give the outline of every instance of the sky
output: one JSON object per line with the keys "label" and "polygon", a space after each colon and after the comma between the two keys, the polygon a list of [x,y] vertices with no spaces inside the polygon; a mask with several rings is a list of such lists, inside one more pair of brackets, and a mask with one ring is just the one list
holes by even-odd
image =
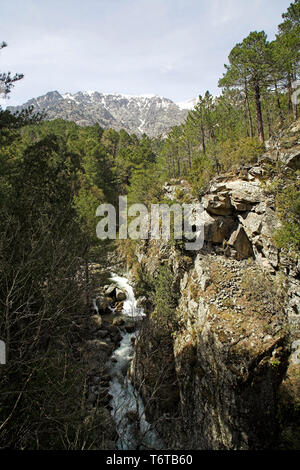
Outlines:
{"label": "sky", "polygon": [[106,93],[115,92],[134,95],[155,94],[167,97],[178,103],[209,91],[215,95],[219,94],[218,81],[222,76],[231,49],[251,32],[264,30],[270,40],[274,39],[278,24],[282,21],[281,14],[287,10],[292,0],[52,0],[0,0],[1,22],[1,40],[7,42],[8,47],[0,51],[0,72],[24,73],[24,79],[16,83],[6,104],[11,106],[21,104],[32,98],[56,90],[62,93],[92,90]]}

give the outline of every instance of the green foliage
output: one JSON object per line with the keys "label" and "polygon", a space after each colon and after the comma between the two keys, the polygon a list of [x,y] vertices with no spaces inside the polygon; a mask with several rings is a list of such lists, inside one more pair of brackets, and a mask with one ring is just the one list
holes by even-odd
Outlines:
{"label": "green foliage", "polygon": [[288,252],[291,256],[299,256],[300,248],[300,189],[299,180],[294,176],[291,181],[287,182],[278,189],[276,196],[277,212],[281,221],[281,227],[277,229],[274,238],[278,248],[281,248]]}
{"label": "green foliage", "polygon": [[179,293],[174,284],[174,277],[173,273],[168,265],[165,264],[161,266],[153,283],[154,287],[154,300],[155,310],[153,317],[158,325],[167,329],[168,330],[172,330],[176,329],[176,318],[175,311],[178,304]]}
{"label": "green foliage", "polygon": [[154,289],[154,281],[153,276],[150,275],[144,272],[138,264],[137,267],[135,271],[135,275],[137,280],[136,293],[138,296],[142,296],[146,295],[153,300],[152,296]]}
{"label": "green foliage", "polygon": [[278,57],[280,60],[280,64],[282,67],[282,71],[285,75],[286,78],[292,77],[295,78],[296,68],[300,58],[300,4],[299,0],[295,0],[289,7],[286,13],[283,13],[282,18],[285,20],[278,26],[279,32],[276,39],[278,46]]}
{"label": "green foliage", "polygon": [[209,92],[199,96],[196,106],[188,114],[186,121],[180,126],[175,126],[164,140],[158,161],[161,174],[166,178],[188,178],[196,195],[204,191],[211,178],[220,172],[229,170],[235,166],[253,162],[263,153],[265,136],[272,137],[281,128],[297,117],[297,106],[291,107],[292,81],[299,77],[299,0],[296,0],[283,15],[284,22],[279,26],[277,38],[270,43],[264,31],[254,31],[233,47],[229,55],[229,64],[224,66],[226,70],[219,82],[222,92],[221,96],[213,98]]}
{"label": "green foliage", "polygon": [[128,190],[128,198],[129,203],[146,203],[144,204],[156,203],[161,200],[162,190],[162,184],[163,184],[156,166],[152,165],[147,168],[142,170],[135,170],[133,173],[129,183]]}
{"label": "green foliage", "polygon": [[204,193],[207,186],[210,181],[215,173],[215,166],[213,161],[211,157],[207,155],[199,154],[201,155],[193,160],[191,170],[188,176],[190,182],[192,186],[194,195],[196,196],[200,193]]}
{"label": "green foliage", "polygon": [[[48,448],[54,437],[57,448],[64,448],[63,438],[65,426],[71,421],[67,411],[71,401],[77,397],[77,387],[83,386],[79,373],[77,382],[70,371],[75,367],[72,348],[74,333],[71,326],[78,321],[78,312],[85,310],[76,280],[79,267],[79,258],[84,252],[83,235],[77,222],[72,200],[79,187],[78,175],[80,163],[76,155],[70,152],[62,139],[50,133],[28,144],[20,129],[18,136],[13,129],[13,141],[8,138],[7,144],[1,147],[2,167],[0,190],[7,195],[0,202],[0,225],[1,229],[0,258],[0,301],[2,306],[0,318],[0,337],[5,339],[7,347],[7,365],[1,376],[0,396],[1,400],[0,420],[2,445],[17,448]],[[71,412],[74,426],[78,426],[79,418],[75,420],[76,410],[74,406]],[[68,401],[59,387],[63,385],[69,392]],[[10,130],[6,128],[6,136],[10,136]]]}
{"label": "green foliage", "polygon": [[161,265],[157,271],[152,275],[147,273],[138,265],[135,271],[135,276],[137,280],[136,292],[138,296],[146,295],[153,305],[155,309],[152,316],[156,326],[170,332],[175,329],[177,324],[176,312],[179,296],[179,291],[176,287],[174,281],[174,275],[170,267],[166,263]]}
{"label": "green foliage", "polygon": [[104,130],[101,139],[102,144],[103,144],[109,153],[112,157],[114,160],[116,157],[118,148],[119,140],[120,139],[119,135],[116,131],[112,129],[107,129],[109,130]]}
{"label": "green foliage", "polygon": [[[264,31],[258,32],[250,32],[248,37],[234,47],[229,55],[229,65],[225,65],[227,72],[219,82],[219,86],[224,87],[229,87],[240,88],[242,85],[245,96],[245,101],[248,106],[248,87],[253,93],[255,98],[257,131],[259,139],[264,142],[264,134],[263,121],[261,107],[261,89],[268,84],[270,69],[270,49],[267,37]],[[250,122],[250,112],[248,108],[249,118]],[[250,129],[252,137],[252,129]]]}
{"label": "green foliage", "polygon": [[263,154],[265,150],[265,145],[256,138],[245,137],[237,141],[226,140],[219,145],[216,151],[217,156],[221,169],[226,171],[235,166],[239,167],[240,165],[248,163],[255,163],[259,157]]}
{"label": "green foliage", "polygon": [[0,302],[2,307],[0,317],[0,338],[5,340],[7,348],[7,365],[1,371],[0,400],[0,425],[1,445],[19,449],[79,449],[91,446],[96,434],[88,434],[84,421],[86,411],[84,406],[86,373],[79,359],[77,346],[84,329],[84,315],[86,308],[81,275],[83,259],[89,259],[95,247],[101,244],[95,236],[96,223],[95,210],[98,204],[105,200],[112,201],[115,197],[115,177],[109,153],[101,142],[102,130],[98,125],[82,128],[62,120],[40,122],[40,116],[33,115],[31,110],[16,115],[0,110]]}

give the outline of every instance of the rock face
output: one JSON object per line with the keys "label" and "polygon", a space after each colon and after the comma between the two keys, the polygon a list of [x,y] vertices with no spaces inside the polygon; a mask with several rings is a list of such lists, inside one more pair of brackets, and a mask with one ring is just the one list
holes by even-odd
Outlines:
{"label": "rock face", "polygon": [[198,255],[195,261],[195,267],[182,278],[180,303],[178,307],[183,323],[174,340],[174,356],[185,426],[188,429],[192,448],[209,449],[259,449],[268,448],[274,445],[277,428],[276,417],[276,394],[287,367],[288,356],[287,339],[283,318],[272,311],[271,294],[264,299],[260,296],[259,302],[252,298],[253,292],[245,284],[245,280],[261,276],[260,271],[254,264],[249,267],[233,260],[225,260],[218,256]]}
{"label": "rock face", "polygon": [[[142,285],[151,278],[153,284],[162,264],[168,264],[174,278],[170,290],[175,286],[180,296],[174,315],[176,328],[168,334],[159,330],[155,303],[148,304],[149,317],[144,332],[136,342],[136,351],[131,374],[149,405],[147,411],[152,421],[158,423],[158,430],[171,449],[277,449],[290,436],[299,420],[299,382],[300,298],[300,264],[288,258],[274,246],[272,236],[280,223],[276,216],[275,202],[272,196],[264,190],[268,163],[279,159],[286,168],[297,167],[299,159],[292,147],[284,150],[269,146],[268,151],[260,160],[259,164],[217,177],[210,184],[207,192],[201,200],[205,210],[202,215],[205,242],[201,251],[185,253],[163,240],[151,240],[140,243],[135,254],[140,272],[144,273]],[[186,183],[173,181],[163,187],[167,197],[174,198],[182,186],[186,192]],[[295,147],[299,139],[300,125],[291,131]],[[165,357],[156,357],[157,342],[164,346]],[[291,420],[286,427],[282,422],[292,416]],[[161,387],[157,387],[159,377]]]}
{"label": "rock face", "polygon": [[[180,295],[177,310],[178,328],[169,336],[159,331],[154,317],[150,316],[143,333],[137,342],[132,374],[148,406],[149,421],[158,423],[158,430],[171,448],[210,449],[264,449],[276,447],[278,426],[277,417],[277,393],[288,366],[289,350],[285,316],[277,304],[273,304],[274,294],[273,285],[255,262],[241,261],[211,253],[198,253],[192,264],[184,265],[180,254],[170,247],[168,259],[174,274],[174,284],[180,282]],[[147,269],[146,257],[151,255],[152,246],[145,254],[142,264]],[[165,353],[160,357],[156,354],[161,347]],[[151,264],[151,271],[155,276],[155,267]],[[156,259],[157,268],[161,259]],[[160,421],[164,414],[166,419]]]}
{"label": "rock face", "polygon": [[231,234],[231,236],[229,240],[228,241],[228,245],[234,249],[235,251],[235,255],[236,259],[245,259],[249,258],[253,256],[253,251],[252,246],[249,240],[243,227],[239,226],[237,230]]}
{"label": "rock face", "polygon": [[[234,252],[237,259],[243,259],[251,257],[256,257],[260,263],[272,270],[279,264],[269,252],[273,250],[270,239],[275,229],[279,224],[276,218],[274,201],[263,193],[259,176],[253,177],[249,171],[247,175],[242,178],[236,175],[219,177],[212,181],[207,193],[203,198],[203,205],[207,213],[212,217],[210,227],[215,226],[214,232],[218,232],[212,237],[206,236],[205,240],[214,243],[221,243],[226,242],[229,248],[226,253],[231,257]],[[260,175],[263,171],[263,167],[256,167],[255,175]],[[224,233],[224,226],[228,229]],[[208,217],[204,213],[203,218]]]}
{"label": "rock face", "polygon": [[30,100],[21,106],[7,107],[11,112],[19,111],[29,106],[34,106],[34,109],[39,112],[46,112],[48,119],[62,118],[76,123],[81,126],[90,125],[97,123],[105,129],[112,128],[118,131],[124,129],[129,132],[139,135],[145,133],[151,137],[154,137],[165,134],[175,125],[180,125],[186,117],[188,112],[186,109],[182,109],[172,101],[166,98],[154,95],[136,96],[91,92],[80,92],[73,94],[67,93],[62,95],[57,91],[52,91],[43,96],[37,97]]}

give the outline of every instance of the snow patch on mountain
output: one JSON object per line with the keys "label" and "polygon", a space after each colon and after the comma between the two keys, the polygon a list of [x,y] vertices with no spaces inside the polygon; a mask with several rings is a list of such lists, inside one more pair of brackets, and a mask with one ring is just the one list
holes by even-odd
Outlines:
{"label": "snow patch on mountain", "polygon": [[176,103],[179,108],[183,110],[192,110],[194,108],[198,101],[198,98],[191,98],[191,99],[184,101]]}

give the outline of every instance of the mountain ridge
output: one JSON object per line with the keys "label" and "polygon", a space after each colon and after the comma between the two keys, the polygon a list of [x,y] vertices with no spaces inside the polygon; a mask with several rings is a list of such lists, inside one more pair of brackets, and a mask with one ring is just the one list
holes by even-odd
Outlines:
{"label": "mountain ridge", "polygon": [[29,100],[20,106],[11,106],[6,108],[12,112],[20,111],[32,105],[36,112],[46,112],[46,119],[52,120],[60,118],[72,121],[81,126],[92,125],[96,123],[105,128],[112,128],[118,131],[124,128],[127,132],[139,135],[145,133],[151,137],[164,136],[173,126],[181,124],[185,119],[189,110],[197,103],[195,98],[177,104],[167,98],[155,94],[132,95],[117,93],[102,93],[95,91],[80,91],[76,93],[61,93],[56,90]]}

